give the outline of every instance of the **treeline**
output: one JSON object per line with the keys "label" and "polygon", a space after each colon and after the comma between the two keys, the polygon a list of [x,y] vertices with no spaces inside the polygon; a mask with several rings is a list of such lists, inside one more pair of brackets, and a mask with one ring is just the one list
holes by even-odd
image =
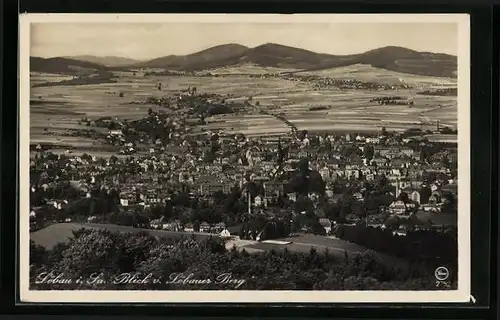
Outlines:
{"label": "treeline", "polygon": [[375,251],[411,261],[420,261],[426,265],[431,271],[440,266],[445,266],[452,270],[456,270],[458,263],[458,253],[457,230],[453,229],[446,232],[439,232],[431,230],[419,230],[407,232],[406,236],[395,235],[391,229],[384,229],[360,225],[352,226],[340,225],[334,230],[334,234],[340,239],[354,243]]}
{"label": "treeline", "polygon": [[312,106],[314,107],[310,107],[309,110],[310,111],[317,111],[328,110],[329,108],[325,106]]}
{"label": "treeline", "polygon": [[[313,249],[307,254],[284,251],[270,251],[250,254],[245,251],[227,250],[221,239],[213,238],[198,240],[191,238],[156,238],[146,233],[129,234],[121,233],[113,233],[106,230],[83,229],[73,232],[75,236],[49,250],[30,242],[30,289],[35,290],[232,290],[428,290],[436,290],[434,275],[415,263],[408,267],[389,266],[378,257],[369,253],[352,256],[330,252],[320,253]],[[140,284],[128,283],[115,283],[116,276],[124,273],[137,273],[142,278],[161,279],[157,284],[147,280]],[[180,274],[186,275],[193,274],[193,279],[212,279],[211,283],[174,283],[165,280],[172,279],[172,274]],[[44,276],[44,272],[50,272],[54,275],[61,274],[64,279],[72,279],[71,283],[56,284],[41,280]],[[235,287],[234,283],[216,284],[214,280],[222,274],[230,274],[232,279],[244,280],[241,285]],[[95,275],[100,275],[101,282],[84,281],[77,283],[78,279],[95,279]]]}
{"label": "treeline", "polygon": [[49,82],[41,83],[33,85],[33,87],[61,86],[78,85],[85,85],[105,83],[115,83],[118,81],[113,79],[113,73],[106,71],[101,70],[96,74],[91,76],[77,77],[72,79],[59,81],[60,82]]}
{"label": "treeline", "polygon": [[440,96],[455,96],[459,93],[458,92],[457,88],[446,88],[444,89],[439,89],[431,91],[432,90],[427,90],[416,93],[420,95]]}
{"label": "treeline", "polygon": [[377,97],[370,100],[370,102],[376,102],[380,104],[381,105],[412,105],[415,103],[411,100],[400,96],[389,96],[387,97]]}

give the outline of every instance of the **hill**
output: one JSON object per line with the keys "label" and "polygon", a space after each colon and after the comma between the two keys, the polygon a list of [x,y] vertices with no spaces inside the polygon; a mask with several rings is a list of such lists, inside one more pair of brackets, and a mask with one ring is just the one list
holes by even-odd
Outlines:
{"label": "hill", "polygon": [[213,47],[202,51],[187,55],[180,56],[178,55],[171,55],[154,59],[143,63],[136,64],[135,66],[141,67],[160,68],[166,68],[174,70],[184,70],[188,71],[201,70],[232,65],[238,62],[238,58],[243,54],[248,51],[249,48],[238,44],[226,44]]}
{"label": "hill", "polygon": [[294,73],[301,75],[315,75],[325,77],[329,77],[337,79],[353,79],[362,81],[387,84],[388,85],[398,85],[404,83],[414,86],[422,85],[440,88],[442,86],[451,86],[455,87],[457,84],[455,78],[448,78],[436,77],[398,72],[376,67],[366,64],[354,64],[349,66],[329,68],[312,71],[300,71]]}
{"label": "hill", "polygon": [[263,67],[306,70],[310,71],[361,64],[365,64],[392,71],[419,75],[445,77],[456,77],[457,61],[456,56],[438,53],[420,52],[400,47],[390,46],[371,50],[361,54],[345,55],[334,55],[317,53],[307,50],[272,43],[268,43],[252,48],[236,44],[230,44],[213,47],[193,54],[182,56],[171,55],[136,64],[135,67],[150,67],[189,71],[195,71],[232,66],[248,63]]}
{"label": "hill", "polygon": [[77,75],[83,73],[90,73],[99,71],[103,71],[109,69],[105,66],[100,64],[84,61],[77,60],[66,58],[58,57],[54,58],[50,58],[30,57],[30,72],[38,72],[54,74],[58,74]]}
{"label": "hill", "polygon": [[457,57],[450,55],[438,53],[424,52],[420,52],[400,47],[390,46],[369,51],[362,54],[358,55],[353,58],[358,63],[365,63],[377,68],[381,68],[398,72],[430,76],[449,77],[456,77],[457,63]]}
{"label": "hill", "polygon": [[102,57],[89,55],[83,55],[79,56],[75,56],[63,57],[63,58],[93,63],[109,67],[117,67],[135,64],[139,63],[140,61],[132,59],[122,57],[112,56],[106,56]]}
{"label": "hill", "polygon": [[182,71],[199,71],[231,67],[248,64],[265,68],[289,69],[307,71],[314,71],[363,64],[378,68],[401,73],[437,77],[456,77],[457,65],[457,57],[440,53],[420,52],[401,47],[391,46],[371,50],[360,54],[344,55],[334,55],[318,53],[303,49],[271,43],[265,44],[252,48],[233,43],[212,47],[189,55],[170,55],[143,62],[137,62],[125,58],[115,57],[104,57],[82,56],[67,58],[51,58],[47,59],[31,57],[31,71],[39,72],[67,74],[73,75],[82,69],[101,70],[113,70],[117,68],[159,68]]}

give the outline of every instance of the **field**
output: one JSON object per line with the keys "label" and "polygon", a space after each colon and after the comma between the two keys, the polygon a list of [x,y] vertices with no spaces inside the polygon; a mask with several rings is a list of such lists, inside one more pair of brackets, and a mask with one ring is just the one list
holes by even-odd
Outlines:
{"label": "field", "polygon": [[59,82],[65,80],[69,80],[73,79],[73,76],[62,75],[58,74],[45,73],[37,72],[30,72],[30,81],[32,85],[49,82]]}
{"label": "field", "polygon": [[307,74],[316,75],[340,79],[351,79],[369,82],[376,82],[384,84],[393,85],[404,83],[414,86],[425,88],[434,87],[447,87],[451,86],[456,87],[457,82],[456,79],[431,77],[401,73],[373,67],[369,65],[361,64],[355,64],[355,65],[321,70],[310,72],[306,71],[296,73],[307,75]]}
{"label": "field", "polygon": [[[367,252],[367,249],[358,245],[349,243],[342,240],[331,237],[325,237],[305,234],[278,240],[290,242],[290,244],[283,245],[244,240],[233,239],[228,241],[225,248],[230,249],[235,246],[240,250],[245,249],[248,253],[257,252],[261,252],[271,250],[281,251],[285,248],[292,252],[303,253],[309,253],[313,246],[319,252],[323,252],[327,250],[332,254],[341,255],[345,252],[349,254],[359,254]],[[135,228],[131,227],[106,224],[78,223],[56,223],[45,228],[31,233],[30,239],[47,249],[52,249],[57,243],[65,241],[73,236],[73,232],[81,228],[104,229],[113,232],[118,232],[135,233],[145,231],[156,237],[187,237],[193,234],[199,239],[208,238],[211,234],[178,232]],[[400,260],[391,257],[379,256],[395,262]]]}
{"label": "field", "polygon": [[[152,96],[157,97],[168,96],[180,90],[195,86],[199,92],[215,93],[226,95],[229,100],[245,100],[251,95],[253,104],[260,104],[258,108],[269,114],[261,114],[255,111],[242,114],[232,114],[213,117],[206,119],[210,129],[222,129],[227,132],[241,132],[247,135],[265,135],[282,134],[291,130],[288,125],[277,119],[273,115],[282,114],[295,126],[300,130],[305,129],[311,131],[352,131],[356,132],[373,131],[383,126],[390,130],[404,130],[410,127],[418,127],[422,129],[435,129],[437,119],[444,125],[456,126],[457,116],[457,101],[455,97],[416,95],[423,89],[429,89],[437,85],[453,85],[453,80],[446,78],[435,78],[402,74],[360,65],[314,72],[320,75],[341,78],[353,77],[359,80],[386,82],[401,79],[408,83],[417,86],[411,89],[377,91],[359,90],[345,91],[333,88],[314,90],[311,83],[272,78],[263,79],[251,78],[247,75],[237,74],[240,70],[229,70],[228,74],[215,77],[189,76],[146,76],[142,73],[124,72],[114,72],[118,82],[87,85],[38,87],[31,88],[30,131],[32,142],[44,142],[77,144],[82,147],[95,145],[94,141],[84,138],[72,139],[56,135],[66,129],[88,128],[78,124],[79,120],[85,117],[95,119],[104,116],[114,116],[126,119],[135,119],[145,116],[150,105],[144,104],[146,98]],[[413,107],[405,105],[381,105],[369,101],[375,97],[396,95],[414,99]],[[47,75],[32,73],[31,84],[47,81]],[[310,107],[323,107],[321,111],[310,111]],[[160,91],[156,88],[160,82],[164,88]]]}
{"label": "field", "polygon": [[[56,223],[45,228],[31,233],[30,236],[30,240],[31,240],[47,249],[52,249],[57,243],[65,241],[73,236],[73,232],[82,228],[103,229],[113,232],[136,233],[143,231],[147,231],[152,235],[156,237],[174,237],[172,238],[187,236],[191,236],[191,233],[178,232],[158,230],[143,229],[117,225],[105,224],[79,223]],[[196,233],[195,235],[197,239],[201,239],[210,237],[209,234]]]}
{"label": "field", "polygon": [[278,73],[295,71],[299,71],[295,69],[288,69],[272,67],[264,67],[258,66],[250,63],[241,64],[236,66],[231,66],[213,69],[207,71],[213,74],[218,74],[222,75],[227,74],[242,74],[246,75],[251,74],[259,74]]}

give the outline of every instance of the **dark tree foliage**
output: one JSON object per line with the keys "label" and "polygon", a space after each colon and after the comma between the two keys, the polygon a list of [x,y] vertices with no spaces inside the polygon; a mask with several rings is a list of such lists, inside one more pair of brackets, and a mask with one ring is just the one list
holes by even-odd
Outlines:
{"label": "dark tree foliage", "polygon": [[[74,237],[48,252],[31,243],[30,258],[32,266],[31,279],[31,289],[55,290],[59,289],[136,290],[235,290],[395,290],[435,290],[432,273],[428,273],[416,263],[395,266],[370,253],[354,255],[323,252],[312,249],[307,253],[294,253],[287,250],[251,253],[234,249],[228,251],[220,238],[207,238],[203,240],[197,240],[193,237],[171,238],[158,238],[145,233],[128,234],[111,232],[103,230],[82,229],[74,232]],[[57,284],[35,283],[35,277],[43,272],[63,273],[65,277],[73,279],[71,284]],[[177,273],[188,275],[192,273],[195,279],[211,279],[209,283],[173,283],[172,278]],[[128,281],[117,283],[117,276],[124,273],[136,274],[142,279],[147,277],[151,280],[138,283]],[[230,274],[233,279],[244,279],[243,283],[238,287],[229,283],[216,283],[215,279],[222,274]],[[265,229],[276,230],[280,227],[267,224]],[[98,277],[101,281],[88,281]],[[77,278],[85,281],[76,282]],[[158,282],[150,281],[157,278]]]}
{"label": "dark tree foliage", "polygon": [[[361,245],[367,248],[393,256],[413,261],[418,261],[425,262],[429,269],[432,270],[441,265],[449,266],[456,268],[458,261],[458,246],[456,230],[451,230],[447,232],[441,232],[430,230],[420,230],[407,232],[407,236],[400,236],[392,232],[391,227],[385,230],[361,225],[353,226],[344,226],[338,227],[335,231],[335,235],[341,239]],[[403,222],[395,220],[391,222],[398,226]]]}

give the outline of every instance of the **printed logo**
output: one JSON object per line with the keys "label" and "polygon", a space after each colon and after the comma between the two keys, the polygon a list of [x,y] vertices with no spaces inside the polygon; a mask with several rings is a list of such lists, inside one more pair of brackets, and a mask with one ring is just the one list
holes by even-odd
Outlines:
{"label": "printed logo", "polygon": [[435,271],[435,278],[439,281],[446,281],[449,277],[449,270],[445,267],[438,267]]}

